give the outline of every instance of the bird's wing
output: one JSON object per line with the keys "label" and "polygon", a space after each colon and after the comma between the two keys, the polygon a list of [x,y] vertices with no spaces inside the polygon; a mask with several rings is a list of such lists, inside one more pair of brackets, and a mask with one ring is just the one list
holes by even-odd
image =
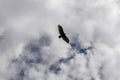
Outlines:
{"label": "bird's wing", "polygon": [[58,30],[60,34],[63,34],[64,33],[63,29],[61,25],[58,25]]}
{"label": "bird's wing", "polygon": [[67,36],[62,36],[62,38],[65,42],[69,43],[69,40]]}

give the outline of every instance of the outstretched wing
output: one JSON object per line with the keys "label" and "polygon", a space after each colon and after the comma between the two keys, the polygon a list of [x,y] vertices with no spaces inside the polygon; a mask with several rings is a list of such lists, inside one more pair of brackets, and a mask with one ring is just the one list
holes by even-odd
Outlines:
{"label": "outstretched wing", "polygon": [[65,42],[69,43],[69,40],[67,36],[62,36],[62,38]]}
{"label": "outstretched wing", "polygon": [[63,34],[64,33],[63,29],[61,25],[58,25],[58,30],[60,34]]}

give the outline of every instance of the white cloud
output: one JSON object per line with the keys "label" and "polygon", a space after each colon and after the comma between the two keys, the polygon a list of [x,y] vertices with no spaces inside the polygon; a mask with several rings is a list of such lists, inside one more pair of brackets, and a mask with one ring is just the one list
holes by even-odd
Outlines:
{"label": "white cloud", "polygon": [[[0,18],[0,64],[1,62],[0,71],[0,79],[5,80],[41,80],[81,80],[120,80],[119,73],[120,68],[119,62],[120,52],[119,47],[120,49],[119,41],[120,43],[120,37],[119,28],[120,10],[119,1],[117,0],[76,0],[72,1],[68,0],[49,0],[45,1],[33,0],[25,0],[27,1],[22,0],[18,1],[14,0],[0,0],[0,11],[1,9]],[[62,39],[58,39],[58,34],[57,27],[58,23],[62,25],[67,35],[71,41],[71,46],[65,43]],[[83,55],[79,49],[81,47],[87,49],[87,50],[88,55]],[[89,50],[87,48],[92,44],[89,42],[93,42],[92,43],[95,49]],[[55,72],[54,70],[55,69],[59,72]]]}

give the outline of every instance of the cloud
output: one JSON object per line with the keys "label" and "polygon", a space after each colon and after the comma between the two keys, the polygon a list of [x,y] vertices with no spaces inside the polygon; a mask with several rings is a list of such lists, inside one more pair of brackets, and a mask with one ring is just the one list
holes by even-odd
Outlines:
{"label": "cloud", "polygon": [[[0,17],[0,64],[1,62],[0,71],[0,79],[5,80],[40,80],[38,79],[45,80],[61,80],[59,79],[66,80],[120,80],[119,73],[120,68],[119,62],[120,52],[119,47],[120,49],[119,41],[120,43],[119,26],[119,18],[120,20],[119,10],[120,8],[118,0],[90,0],[92,1],[86,0],[87,1],[81,0],[76,0],[72,1],[66,0],[50,0],[44,1],[34,0],[28,1],[30,0],[22,0],[18,1],[14,0],[1,0],[0,3],[1,10]],[[58,39],[58,34],[57,27],[58,23],[62,25],[67,35],[70,39],[70,45],[65,43],[62,39]]]}

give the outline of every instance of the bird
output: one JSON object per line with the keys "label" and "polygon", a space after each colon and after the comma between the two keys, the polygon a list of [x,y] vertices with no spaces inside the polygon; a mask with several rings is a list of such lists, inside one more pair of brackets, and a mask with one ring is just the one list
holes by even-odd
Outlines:
{"label": "bird", "polygon": [[61,38],[67,43],[69,43],[69,39],[68,38],[64,32],[62,26],[58,24],[58,29],[60,36],[59,34],[59,38]]}

